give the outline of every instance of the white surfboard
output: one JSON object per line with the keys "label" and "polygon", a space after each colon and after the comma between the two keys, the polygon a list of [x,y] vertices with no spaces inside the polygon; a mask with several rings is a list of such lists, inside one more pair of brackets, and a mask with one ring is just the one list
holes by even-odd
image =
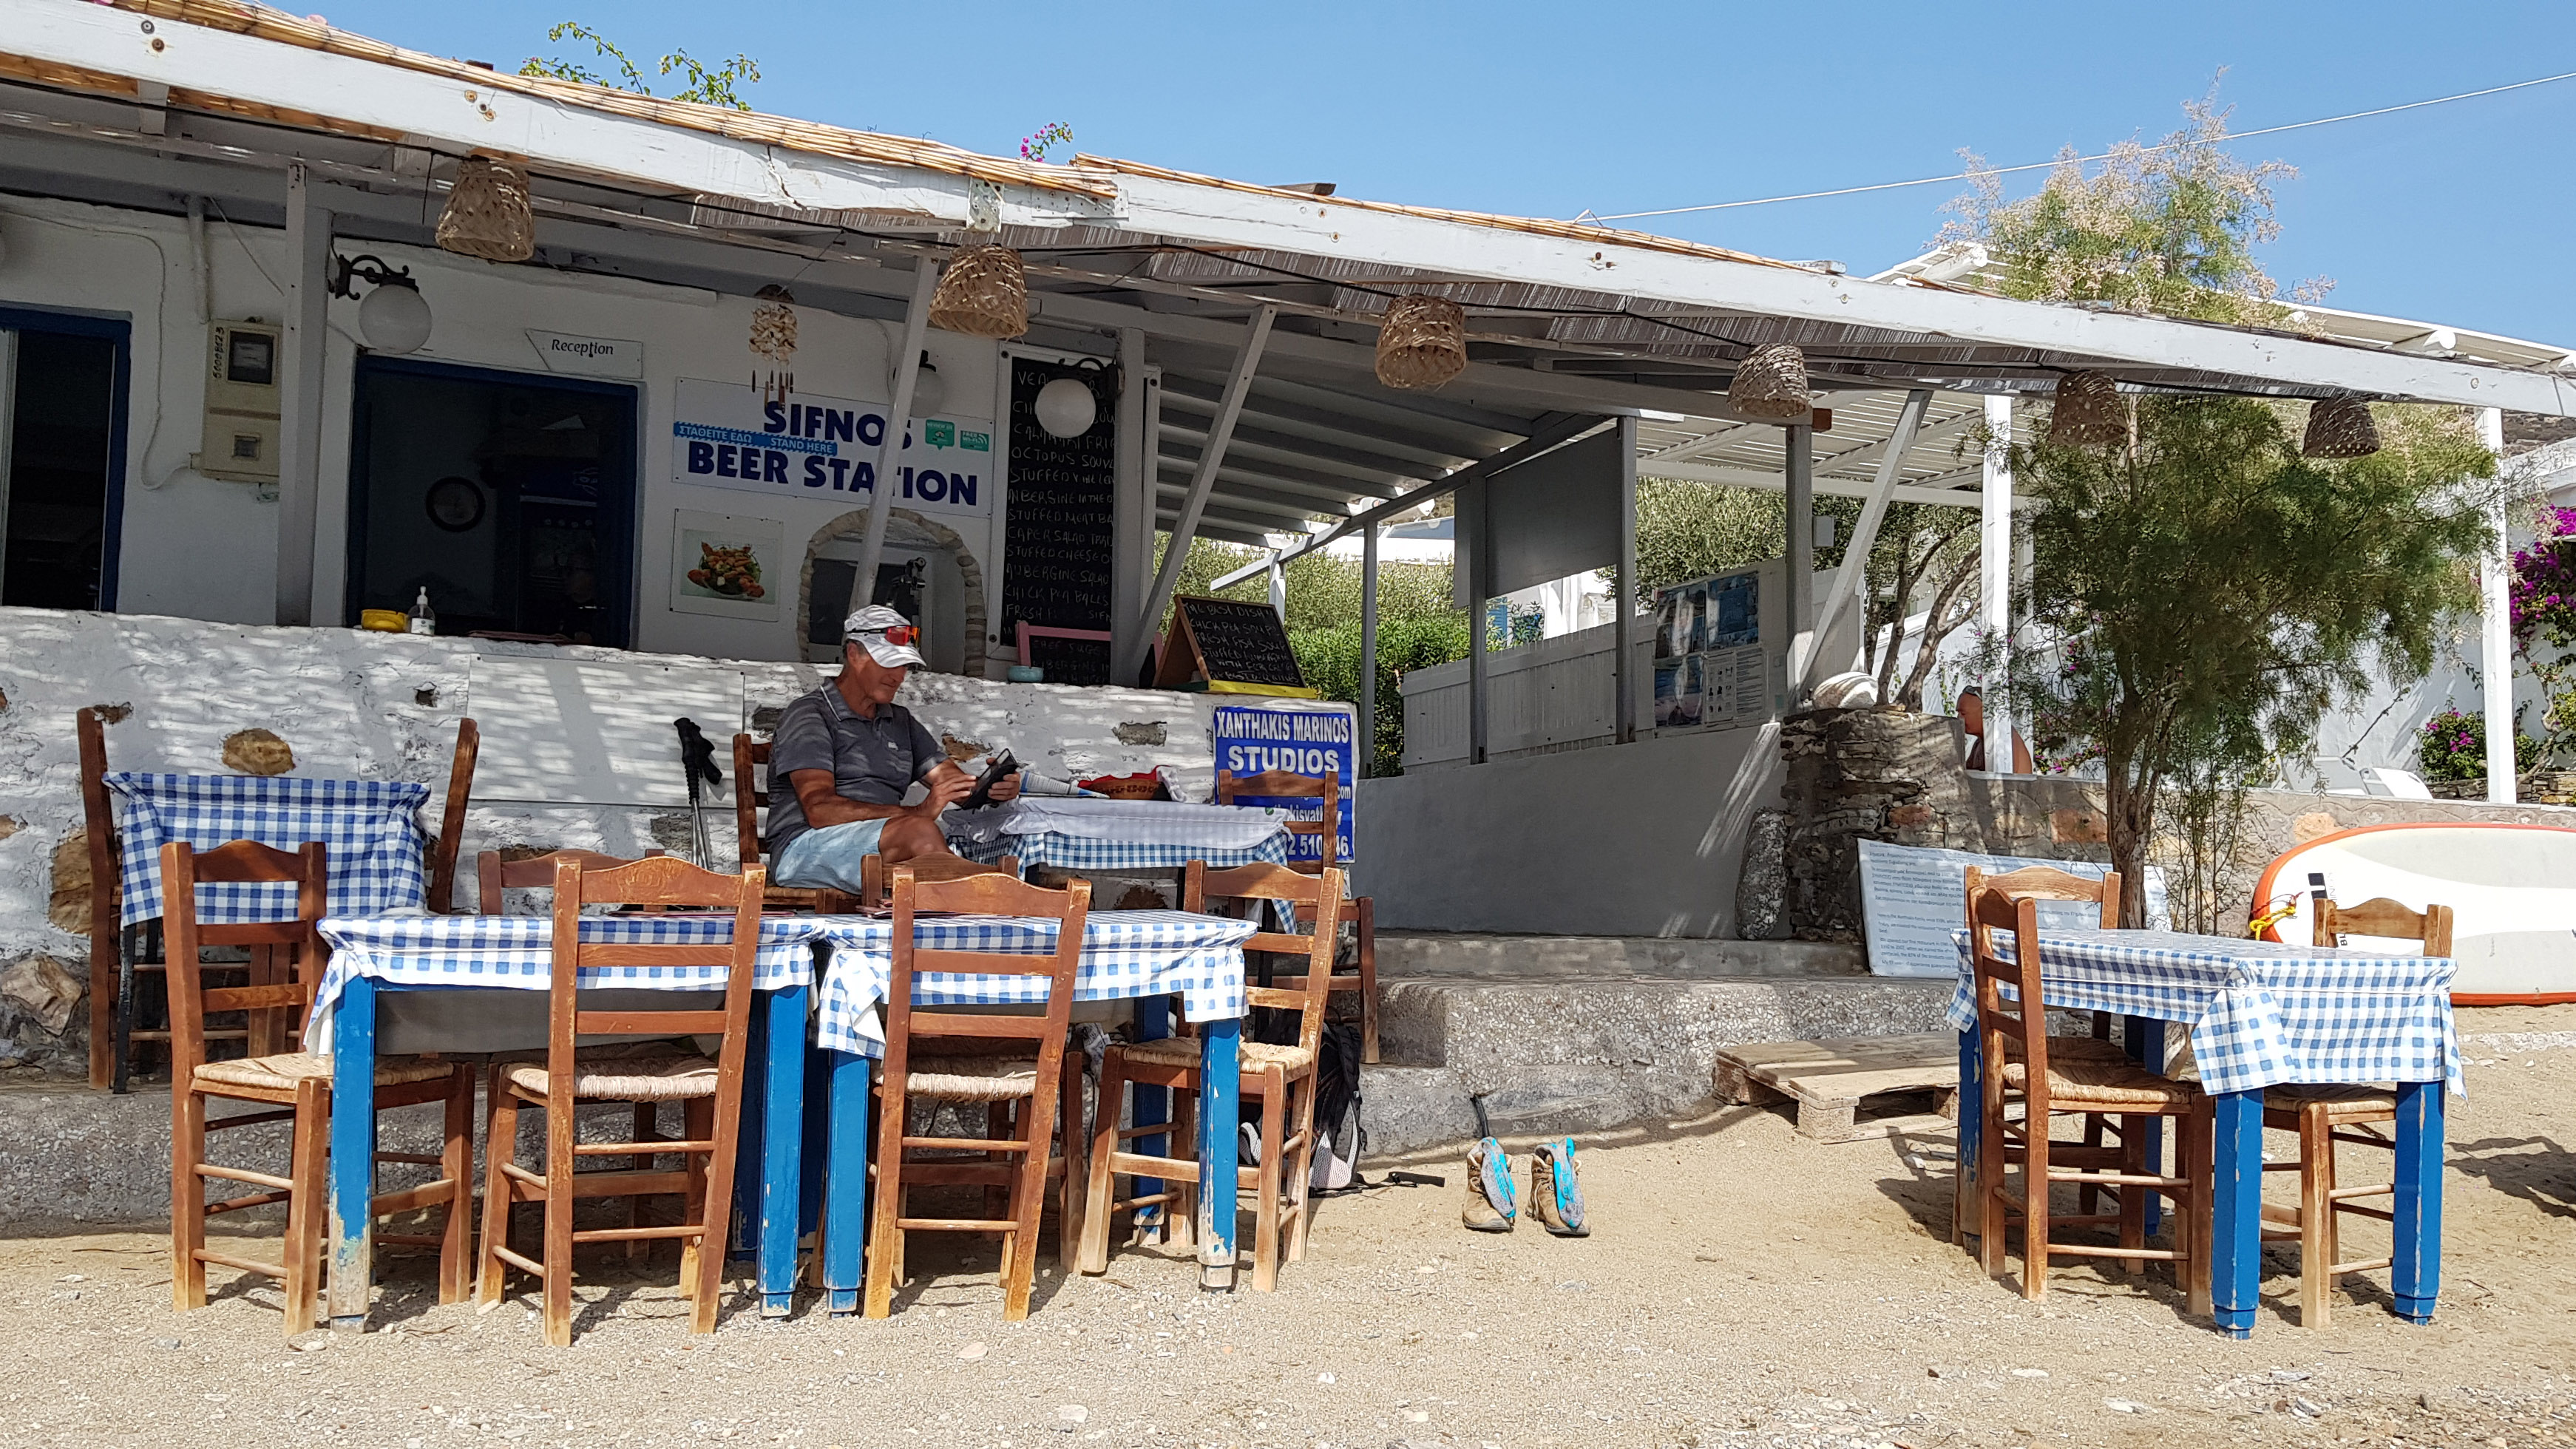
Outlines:
{"label": "white surfboard", "polygon": [[[2370,826],[2336,832],[2291,849],[2269,864],[2256,886],[2255,909],[2295,892],[2299,910],[2265,932],[2268,940],[2298,943],[2313,941],[2312,904],[2317,891],[2347,907],[2384,895],[2418,911],[2438,902],[2455,911],[2454,955],[2459,965],[2452,998],[2461,1005],[2576,1003],[2576,829],[2529,825],[2427,822]],[[2347,946],[2401,950],[2408,944],[2348,935]]]}

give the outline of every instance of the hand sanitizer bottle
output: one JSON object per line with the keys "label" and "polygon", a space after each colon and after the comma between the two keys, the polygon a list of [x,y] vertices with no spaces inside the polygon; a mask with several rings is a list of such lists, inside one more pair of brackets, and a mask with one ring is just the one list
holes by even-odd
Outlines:
{"label": "hand sanitizer bottle", "polygon": [[436,617],[429,600],[426,587],[422,586],[408,614],[408,633],[415,635],[434,635],[436,631]]}

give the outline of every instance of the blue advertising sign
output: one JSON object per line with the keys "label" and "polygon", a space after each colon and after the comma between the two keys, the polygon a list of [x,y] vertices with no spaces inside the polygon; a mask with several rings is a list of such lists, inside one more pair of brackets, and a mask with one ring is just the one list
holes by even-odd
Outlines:
{"label": "blue advertising sign", "polygon": [[[1272,699],[1259,704],[1226,704],[1214,710],[1213,735],[1217,769],[1241,777],[1276,769],[1311,776],[1334,775],[1339,782],[1338,860],[1346,864],[1354,858],[1355,706],[1339,701]],[[1237,804],[1274,805],[1313,819],[1319,803],[1312,799],[1237,797]],[[1321,839],[1310,835],[1290,836],[1290,860],[1320,860]]]}
{"label": "blue advertising sign", "polygon": [[[862,499],[873,490],[875,469],[886,428],[886,404],[792,392],[783,401],[769,399],[750,386],[685,378],[678,380],[672,443],[673,478],[676,482],[778,496],[858,495]],[[926,418],[906,433],[898,457],[897,497],[904,505],[933,511],[989,517],[993,510],[991,428],[985,421],[959,418]]]}

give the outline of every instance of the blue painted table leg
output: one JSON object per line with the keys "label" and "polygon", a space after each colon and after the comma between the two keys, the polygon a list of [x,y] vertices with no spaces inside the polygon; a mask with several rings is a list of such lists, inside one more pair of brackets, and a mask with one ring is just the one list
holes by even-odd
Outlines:
{"label": "blue painted table leg", "polygon": [[792,1311],[802,1210],[806,1037],[807,985],[794,985],[771,993],[766,1003],[767,1029],[763,1067],[764,1087],[761,1114],[765,1119],[759,1181],[760,1223],[757,1245],[758,1274],[764,1316],[783,1317]]}
{"label": "blue painted table leg", "polygon": [[[1170,1037],[1170,998],[1157,996],[1138,999],[1135,1008],[1135,1035],[1138,1042],[1163,1039]],[[1141,1126],[1166,1123],[1170,1120],[1168,1088],[1137,1085],[1130,1087],[1133,1125]],[[1167,1156],[1167,1137],[1155,1135],[1137,1139],[1136,1152],[1149,1156]],[[1136,1223],[1140,1231],[1163,1217],[1163,1205],[1155,1204],[1136,1209]],[[1133,1190],[1136,1196],[1150,1196],[1165,1190],[1160,1179],[1138,1179]],[[1115,1104],[1102,1104],[1099,1110],[1105,1113],[1115,1112]]]}
{"label": "blue painted table leg", "polygon": [[1234,1288],[1238,1199],[1239,1020],[1221,1020],[1202,1023],[1201,1096],[1197,1129],[1201,1185],[1198,1202],[1198,1246],[1202,1289],[1228,1291]]}
{"label": "blue painted table leg", "polygon": [[[2125,1047],[2128,1055],[2149,1071],[2162,1074],[2165,1062],[2165,1024],[2160,1020],[2128,1016],[2125,1020]],[[2164,1156],[2164,1118],[2142,1118],[2141,1129],[2145,1134],[2145,1170],[2152,1175],[2161,1175]],[[2164,1199],[2161,1194],[2150,1192],[2145,1199],[2145,1231],[2151,1237],[2160,1230]]]}
{"label": "blue painted table leg", "polygon": [[1973,1029],[1958,1032],[1959,1092],[1956,1101],[1957,1142],[1954,1193],[1954,1242],[1978,1234],[1977,1218],[1970,1210],[1978,1204],[1978,1156],[1981,1146],[1982,1081],[1980,1037]]}
{"label": "blue painted table leg", "polygon": [[2442,1181],[2445,1156],[2445,1083],[2432,1082],[2399,1083],[2394,1218],[2393,1308],[2397,1314],[2411,1323],[2429,1323],[2435,1310],[2440,1278]]}
{"label": "blue painted table leg", "polygon": [[2214,1095],[2215,1129],[2212,1270],[2214,1314],[2218,1326],[2234,1338],[2250,1337],[2258,1304],[2262,1173],[2262,1091],[2258,1089]]}
{"label": "blue painted table leg", "polygon": [[731,1221],[726,1248],[728,1263],[745,1258],[757,1258],[756,1247],[761,1216],[761,1179],[765,1163],[767,1114],[768,1004],[765,994],[757,994],[751,1009],[745,1053],[746,1082],[738,1134]]}
{"label": "blue painted table leg", "polygon": [[373,1070],[375,1064],[376,982],[360,975],[347,983],[333,1013],[334,1075],[329,1143],[328,1194],[329,1271],[327,1277],[328,1312],[332,1328],[356,1331],[364,1330],[370,1304],[372,1279],[372,1201],[376,1143]]}
{"label": "blue painted table leg", "polygon": [[828,1313],[842,1315],[858,1312],[863,1269],[870,1142],[871,1086],[874,1060],[857,1053],[829,1052],[828,1166],[824,1179],[825,1199],[821,1248]]}

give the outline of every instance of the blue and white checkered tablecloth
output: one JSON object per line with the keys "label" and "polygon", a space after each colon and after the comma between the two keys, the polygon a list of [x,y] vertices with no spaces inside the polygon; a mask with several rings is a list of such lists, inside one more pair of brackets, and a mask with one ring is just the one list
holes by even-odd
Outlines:
{"label": "blue and white checkered tablecloth", "polygon": [[[1182,995],[1186,1019],[1194,1022],[1240,1018],[1246,1013],[1243,944],[1257,929],[1255,922],[1177,911],[1097,911],[1088,916],[1076,990],[1078,1001]],[[832,947],[818,999],[818,1045],[874,1057],[884,1052],[880,1006],[890,985],[893,922],[875,917],[816,917]],[[989,916],[926,917],[918,922],[919,944],[927,949],[1013,952],[1041,955],[1053,951],[1058,925],[1050,919]],[[988,1005],[1044,1001],[1048,985],[1044,978],[927,973],[916,975],[915,1005]]]}
{"label": "blue and white checkered tablecloth", "polygon": [[[413,987],[475,987],[544,991],[551,986],[553,961],[551,916],[416,915],[324,918],[319,930],[333,951],[316,993],[306,1037],[308,1051],[328,1052],[331,1015],[349,980],[358,976]],[[584,941],[650,945],[711,944],[731,941],[732,917],[717,914],[587,915],[580,924]],[[797,915],[764,916],[755,964],[754,989],[771,990],[811,982],[815,943],[829,918]],[[594,967],[584,971],[579,986],[683,990],[721,989],[726,969],[711,967]]]}
{"label": "blue and white checkered tablecloth", "polygon": [[[2442,1080],[2465,1092],[2449,994],[2457,963],[2447,958],[2377,953],[2178,933],[2098,929],[2041,931],[2043,990],[2050,1009],[2098,1011],[2186,1023],[2202,1084],[2214,1094],[2282,1084],[2356,1084]],[[1947,1019],[1963,1032],[1975,1026],[1973,978],[1968,963],[1968,932],[1954,932],[1961,962]],[[1998,944],[2010,955],[2011,934],[1997,931]]]}
{"label": "blue and white checkered tablecloth", "polygon": [[[427,890],[424,841],[415,819],[430,790],[420,783],[277,777],[220,776],[115,772],[104,781],[121,799],[121,921],[128,926],[163,914],[158,855],[165,844],[181,840],[202,851],[242,838],[291,853],[307,841],[321,841],[328,851],[329,910],[355,916],[420,906]],[[283,882],[200,886],[198,906],[202,923],[241,923],[293,918],[293,887]]]}
{"label": "blue and white checkered tablecloth", "polygon": [[1198,859],[1219,870],[1260,862],[1285,864],[1288,838],[1284,831],[1271,835],[1255,847],[1237,848],[1150,841],[1114,840],[1049,831],[1035,834],[1003,834],[985,841],[953,840],[951,845],[960,855],[989,865],[1008,853],[1018,855],[1023,869],[1041,865],[1072,871],[1177,870]]}

